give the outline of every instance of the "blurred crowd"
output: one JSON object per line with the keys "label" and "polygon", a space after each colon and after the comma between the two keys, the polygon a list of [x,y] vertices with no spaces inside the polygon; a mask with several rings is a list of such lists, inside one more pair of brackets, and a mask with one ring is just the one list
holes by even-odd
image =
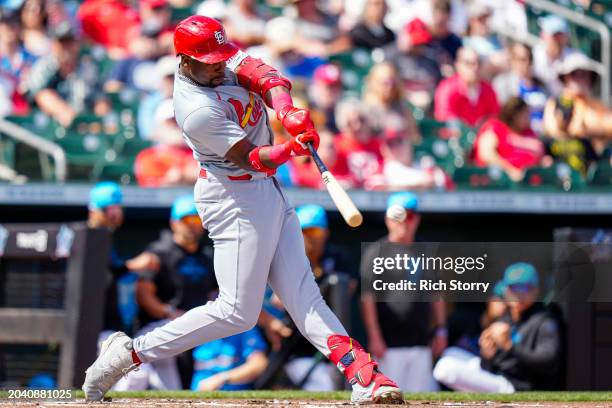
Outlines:
{"label": "blurred crowd", "polygon": [[[546,168],[562,162],[583,178],[594,164],[611,166],[612,108],[603,103],[597,85],[604,70],[569,42],[576,28],[557,15],[544,14],[536,19],[537,43],[530,47],[528,7],[520,0],[322,0],[206,0],[197,4],[187,0],[1,0],[0,5],[0,115],[29,115],[39,110],[67,129],[84,113],[116,120],[114,95],[130,93],[136,97],[135,129],[138,138],[151,142],[143,152],[132,152],[137,182],[145,186],[188,184],[197,178],[197,168],[175,122],[172,103],[173,78],[177,63],[172,47],[173,29],[178,20],[195,12],[222,20],[230,39],[252,55],[277,68],[292,81],[296,103],[311,109],[321,136],[320,155],[344,186],[377,190],[428,189],[453,189],[453,168],[463,165],[500,168],[512,182],[521,181],[529,168]],[[308,158],[296,158],[278,171],[278,177],[284,184],[315,188],[323,187],[316,168]],[[463,153],[460,162],[442,163],[437,158],[432,138],[455,143]],[[595,0],[567,0],[564,5],[608,19],[611,14]],[[282,127],[272,123],[277,138],[284,138]]]}
{"label": "blurred crowd", "polygon": [[[345,248],[333,243],[326,211],[318,205],[310,204],[296,208],[308,260],[324,299],[347,327],[360,320],[355,331],[366,330],[362,336],[382,370],[389,373],[404,392],[423,392],[444,389],[475,392],[509,393],[517,391],[563,389],[566,352],[564,320],[559,308],[552,303],[537,302],[542,284],[535,266],[523,262],[508,264],[486,303],[426,301],[402,292],[402,301],[382,301],[374,296],[371,285],[373,257],[392,257],[399,253],[415,253],[414,243],[418,234],[421,218],[417,195],[410,192],[396,192],[389,196],[384,221],[388,233],[364,248],[361,260],[351,258]],[[256,327],[245,332],[207,343],[174,357],[142,365],[139,370],[120,380],[114,390],[165,390],[188,389],[204,391],[283,388],[325,391],[345,389],[344,380],[334,366],[303,337],[291,320],[278,297],[268,288]],[[102,331],[99,337],[100,343],[116,330],[139,336],[218,296],[218,289],[214,268],[212,242],[207,238],[191,196],[180,196],[174,201],[169,216],[169,226],[138,255],[129,259],[122,258],[116,248],[111,252]],[[121,187],[113,182],[102,182],[93,187],[90,197],[88,225],[92,228],[105,228],[115,233],[124,224]]]}

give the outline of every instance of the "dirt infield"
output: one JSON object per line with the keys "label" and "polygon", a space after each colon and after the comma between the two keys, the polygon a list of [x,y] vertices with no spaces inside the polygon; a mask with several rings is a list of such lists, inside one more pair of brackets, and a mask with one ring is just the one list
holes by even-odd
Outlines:
{"label": "dirt infield", "polygon": [[[34,402],[15,400],[0,400],[0,408],[16,407],[23,408],[98,408],[201,408],[217,407],[228,408],[262,408],[266,407],[277,408],[313,408],[317,407],[326,408],[349,407],[353,405],[346,401],[273,400],[257,399],[245,399],[235,400],[229,399],[215,400],[153,399],[116,399],[111,402],[85,404],[83,400],[59,402],[38,401]],[[412,408],[432,408],[436,407],[451,408],[467,408],[471,407],[482,408],[555,408],[567,407],[574,408],[612,408],[612,402],[523,402],[487,401],[408,401],[405,406]],[[376,405],[376,407],[397,407],[397,405],[390,406]]]}

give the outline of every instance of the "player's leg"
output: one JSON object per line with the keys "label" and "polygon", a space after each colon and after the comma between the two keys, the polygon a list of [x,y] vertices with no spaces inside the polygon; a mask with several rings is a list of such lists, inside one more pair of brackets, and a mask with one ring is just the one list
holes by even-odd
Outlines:
{"label": "player's leg", "polygon": [[433,371],[433,374],[436,380],[453,390],[471,392],[510,393],[514,392],[514,386],[504,377],[482,369],[481,366],[480,357],[457,347],[451,347],[446,350],[438,361]]}
{"label": "player's leg", "polygon": [[282,302],[301,333],[322,353],[329,358],[342,371],[353,386],[352,402],[372,402],[403,403],[401,393],[394,383],[378,371],[377,365],[359,343],[349,337],[341,323],[324,301],[307,259],[300,227],[295,211],[287,206],[277,247],[270,270],[269,283]]}
{"label": "player's leg", "polygon": [[[198,209],[215,245],[214,264],[220,292],[216,300],[188,311],[183,315],[166,324],[132,340],[125,335],[113,338],[113,344],[108,344],[106,356],[101,355],[88,370],[84,386],[88,399],[101,399],[104,394],[121,375],[122,371],[132,369],[132,361],[149,362],[173,356],[200,344],[248,330],[255,325],[261,309],[268,273],[280,232],[282,220],[283,202],[279,200],[264,200],[268,195],[275,193],[265,185],[272,185],[270,181],[236,184],[235,190],[227,191],[230,187],[206,180],[207,188],[202,193],[203,200],[197,202]],[[112,361],[114,365],[108,378],[104,377],[104,369]],[[260,202],[255,201],[252,197],[261,197]]]}

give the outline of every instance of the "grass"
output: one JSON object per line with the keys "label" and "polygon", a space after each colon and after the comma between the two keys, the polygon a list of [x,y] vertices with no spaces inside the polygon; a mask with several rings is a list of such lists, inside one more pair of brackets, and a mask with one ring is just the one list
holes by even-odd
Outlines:
{"label": "grass", "polygon": [[[133,392],[112,392],[108,395],[115,398],[144,398],[209,400],[207,399],[253,399],[264,400],[268,399],[293,400],[347,400],[351,397],[348,391],[324,392],[311,392],[295,390],[270,390],[268,391],[202,392],[182,391],[155,391]],[[436,393],[406,393],[405,398],[409,401],[492,401],[515,402],[537,401],[558,402],[612,402],[612,392],[520,392],[508,395],[498,394],[467,393],[453,392],[438,392]],[[83,398],[82,393],[77,393],[77,398]]]}

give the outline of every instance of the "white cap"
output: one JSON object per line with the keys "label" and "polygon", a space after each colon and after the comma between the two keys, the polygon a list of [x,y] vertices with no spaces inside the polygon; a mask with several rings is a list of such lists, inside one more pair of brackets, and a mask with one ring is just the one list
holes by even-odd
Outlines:
{"label": "white cap", "polygon": [[196,10],[196,14],[199,15],[214,18],[219,20],[224,19],[227,15],[227,6],[223,0],[205,0],[198,6]]}
{"label": "white cap", "polygon": [[278,49],[289,49],[293,47],[293,43],[297,30],[296,22],[291,18],[282,16],[281,17],[277,17],[270,20],[265,24],[265,37],[267,41],[274,44]]}
{"label": "white cap", "polygon": [[571,73],[575,71],[580,70],[590,71],[594,73],[598,73],[596,65],[587,57],[583,54],[579,52],[572,52],[566,56],[560,61],[555,66],[557,74],[560,77]]}

